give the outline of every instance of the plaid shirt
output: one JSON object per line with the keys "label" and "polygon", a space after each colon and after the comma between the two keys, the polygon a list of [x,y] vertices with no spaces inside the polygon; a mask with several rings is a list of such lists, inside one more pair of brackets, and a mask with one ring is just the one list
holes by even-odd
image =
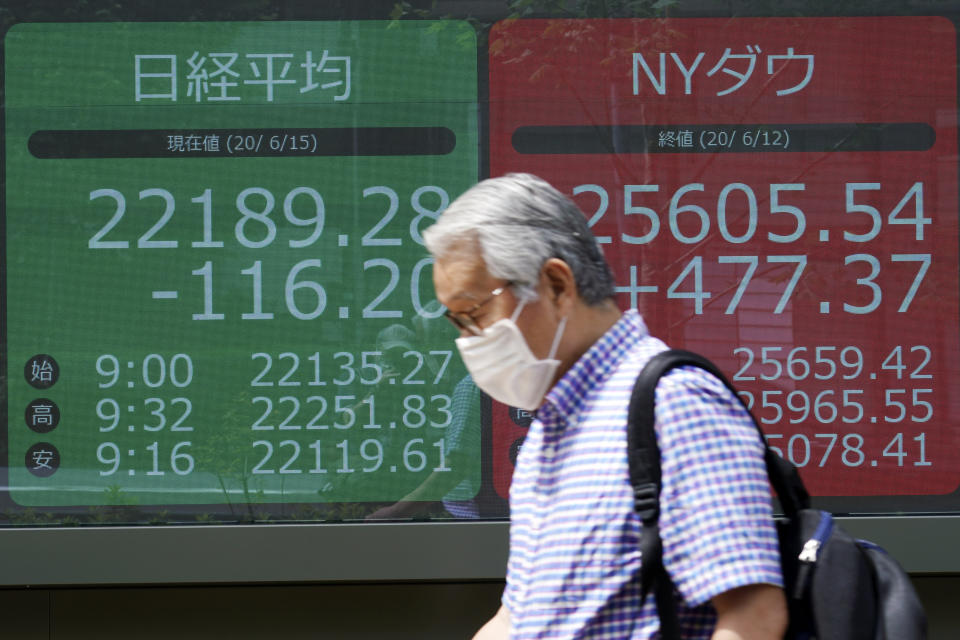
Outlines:
{"label": "plaid shirt", "polygon": [[[504,603],[511,613],[514,639],[532,638],[633,640],[656,637],[660,625],[652,594],[641,608],[638,581],[640,523],[635,513],[628,473],[625,429],[630,391],[641,368],[651,356],[667,347],[649,335],[640,315],[630,310],[563,377],[548,394],[520,452],[510,492],[511,515],[510,548]],[[696,368],[682,367],[665,376],[656,389],[656,429],[662,457],[661,530],[664,563],[679,592],[680,622],[684,638],[709,638],[716,622],[710,598],[736,587],[760,583],[782,586],[777,542],[760,438],[739,402],[716,379]]]}

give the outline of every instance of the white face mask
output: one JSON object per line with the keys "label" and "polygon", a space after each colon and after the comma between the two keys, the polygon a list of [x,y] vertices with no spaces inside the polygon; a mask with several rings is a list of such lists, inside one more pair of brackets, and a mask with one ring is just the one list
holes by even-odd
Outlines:
{"label": "white face mask", "polygon": [[521,302],[511,318],[500,320],[484,330],[481,335],[457,338],[456,343],[462,358],[476,385],[499,402],[528,411],[533,411],[539,407],[553,379],[560,362],[554,358],[567,321],[565,316],[560,322],[547,359],[538,360],[531,351],[515,322],[525,303]]}

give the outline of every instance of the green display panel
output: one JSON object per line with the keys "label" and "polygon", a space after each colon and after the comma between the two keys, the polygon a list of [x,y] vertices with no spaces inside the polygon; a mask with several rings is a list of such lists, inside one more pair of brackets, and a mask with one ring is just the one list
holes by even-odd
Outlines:
{"label": "green display panel", "polygon": [[448,202],[478,179],[476,45],[474,31],[465,22],[358,22],[18,24],[5,36],[7,432],[10,498],[22,506],[145,505],[214,505],[228,503],[371,503],[416,499],[467,503],[478,493],[480,469],[479,398],[455,352],[452,332],[432,294],[431,266],[420,235]]}

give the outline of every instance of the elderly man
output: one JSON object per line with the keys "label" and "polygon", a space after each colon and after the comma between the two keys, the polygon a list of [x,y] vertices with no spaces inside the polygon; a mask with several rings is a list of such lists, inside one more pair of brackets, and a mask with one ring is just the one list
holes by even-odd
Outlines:
{"label": "elderly man", "polygon": [[[638,584],[640,523],[633,509],[626,450],[626,421],[630,390],[645,361],[667,346],[649,334],[637,311],[620,312],[615,304],[612,276],[580,209],[550,185],[531,175],[515,174],[480,182],[457,199],[423,235],[433,257],[436,294],[461,334],[456,343],[474,382],[497,401],[538,412],[519,455],[511,489],[510,553],[502,607],[477,634],[475,639],[540,638],[644,639],[658,637],[659,621],[653,596],[641,604]],[[656,390],[656,428],[662,456],[661,531],[664,563],[679,593],[679,619],[684,638],[741,639],[781,639],[786,626],[786,609],[761,444],[742,406],[719,381],[697,369],[681,368],[663,377]]]}

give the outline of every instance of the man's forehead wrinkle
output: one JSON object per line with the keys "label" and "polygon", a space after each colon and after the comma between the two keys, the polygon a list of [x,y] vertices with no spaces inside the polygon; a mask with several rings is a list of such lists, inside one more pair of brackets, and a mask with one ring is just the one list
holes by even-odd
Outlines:
{"label": "man's forehead wrinkle", "polygon": [[449,296],[447,302],[451,303],[462,300],[474,302],[478,301],[488,293],[484,290],[490,277],[484,262],[478,254],[469,250],[478,248],[472,241],[465,245],[461,244],[455,245],[444,257],[440,262],[447,282],[456,286],[456,290]]}
{"label": "man's forehead wrinkle", "polygon": [[478,276],[475,272],[469,274],[467,278],[459,283],[459,290],[449,297],[449,302],[454,302],[460,300],[477,301],[484,295],[476,293],[472,290],[477,288],[478,284],[483,278]]}

